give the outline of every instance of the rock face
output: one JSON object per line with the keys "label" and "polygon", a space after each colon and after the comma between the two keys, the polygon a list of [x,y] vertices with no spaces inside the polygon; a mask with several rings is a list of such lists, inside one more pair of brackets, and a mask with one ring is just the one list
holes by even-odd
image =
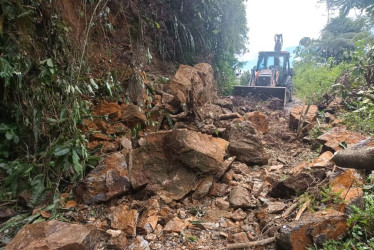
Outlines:
{"label": "rock face", "polygon": [[230,123],[223,134],[223,138],[229,141],[229,145],[228,150],[230,154],[236,156],[236,160],[249,164],[257,164],[262,165],[268,163],[268,157],[264,150],[263,145],[255,129],[252,127],[251,122],[247,121],[243,121],[235,124],[234,123]]}
{"label": "rock face", "polygon": [[220,138],[216,138],[205,134],[185,129],[178,129],[167,135],[165,143],[166,150],[171,158],[184,164],[185,166],[203,173],[216,173],[222,166],[226,150],[228,146],[228,142]]}
{"label": "rock face", "polygon": [[[307,107],[300,106],[296,107],[295,107],[290,110],[290,114],[289,127],[294,130],[298,129],[298,125],[301,118],[305,114]],[[318,107],[315,105],[311,105],[304,119],[304,124],[303,122],[302,127],[306,127],[310,124],[312,124],[316,121],[318,112]]]}
{"label": "rock face", "polygon": [[282,226],[276,236],[276,243],[278,248],[283,249],[303,250],[312,245],[315,244],[320,247],[322,246],[323,242],[330,240],[336,240],[345,236],[347,231],[347,216],[344,214],[334,210],[326,210],[302,216],[299,221],[294,221],[286,225]]}
{"label": "rock face", "polygon": [[264,134],[268,133],[269,129],[269,118],[265,115],[262,113],[258,111],[254,111],[256,112],[251,112],[247,113],[243,116],[244,120],[249,121],[251,122],[253,126],[259,133]]}
{"label": "rock face", "polygon": [[358,143],[363,140],[367,137],[359,133],[351,131],[346,130],[344,127],[335,127],[330,130],[324,134],[318,137],[318,141],[323,145],[322,151],[330,151],[334,152],[344,149],[339,144],[343,142],[344,142],[348,145],[346,146],[351,146]]}
{"label": "rock face", "polygon": [[115,197],[123,194],[130,190],[131,187],[128,175],[129,175],[125,157],[122,153],[118,152],[112,154],[107,157],[79,183],[73,190],[75,197],[81,202],[88,204],[103,202]]}
{"label": "rock face", "polygon": [[5,248],[6,250],[21,249],[67,249],[65,250],[74,249],[95,249],[99,242],[99,231],[94,226],[73,224],[63,222],[54,220],[47,221],[24,226],[13,239]]}

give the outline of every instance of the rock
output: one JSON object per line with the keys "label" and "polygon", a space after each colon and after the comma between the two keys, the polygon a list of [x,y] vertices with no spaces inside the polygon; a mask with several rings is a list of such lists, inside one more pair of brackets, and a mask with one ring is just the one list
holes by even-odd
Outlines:
{"label": "rock", "polygon": [[130,104],[128,105],[122,109],[122,114],[121,118],[126,126],[130,128],[131,129],[135,128],[137,125],[144,126],[147,120],[147,119],[144,113],[139,106],[132,104]]}
{"label": "rock", "polygon": [[201,118],[204,120],[209,118],[217,120],[219,116],[223,114],[222,108],[219,106],[214,104],[208,103],[205,104],[205,105],[200,108],[199,109],[199,113],[201,114]]}
{"label": "rock", "polygon": [[319,157],[315,159],[311,162],[303,162],[298,165],[289,172],[294,175],[298,174],[304,170],[310,168],[322,168],[326,167],[331,164],[330,160],[332,159],[333,155],[333,153],[329,151],[325,151],[327,152],[322,153]]}
{"label": "rock", "polygon": [[174,96],[170,94],[166,93],[163,93],[162,98],[162,104],[167,104],[171,102],[174,98]]}
{"label": "rock", "polygon": [[363,185],[363,181],[359,174],[353,169],[349,169],[342,172],[330,180],[331,190],[334,193],[340,193],[340,198],[345,201],[334,206],[338,211],[343,212],[350,213],[349,205],[355,205],[359,207],[362,207],[364,203],[363,197],[364,193],[361,187]]}
{"label": "rock", "polygon": [[229,208],[229,204],[230,206],[229,202],[228,202],[223,198],[219,198],[215,200],[215,204],[219,209],[224,210],[228,210]]}
{"label": "rock", "polygon": [[227,184],[221,183],[214,183],[212,188],[210,192],[210,195],[220,197],[222,197],[228,194],[229,190],[229,186]]}
{"label": "rock", "polygon": [[327,111],[324,115],[324,118],[327,123],[331,123],[335,121],[336,119],[336,117],[330,113],[328,112]]}
{"label": "rock", "polygon": [[200,96],[200,100],[199,101],[203,103],[209,103],[214,101],[217,97],[217,86],[216,82],[214,78],[214,71],[211,65],[210,65],[206,63],[200,63],[193,66],[196,70],[202,81],[202,92]]}
{"label": "rock", "polygon": [[236,221],[241,221],[245,219],[247,215],[241,208],[240,208],[236,210],[231,214],[231,218]]}
{"label": "rock", "polygon": [[85,125],[78,125],[78,126],[83,132],[90,131],[105,131],[107,127],[107,124],[102,120],[97,119],[93,119],[92,121],[88,119],[83,119],[83,124]]}
{"label": "rock", "polygon": [[304,249],[315,244],[319,247],[322,247],[323,242],[330,240],[337,240],[344,237],[347,233],[347,216],[344,214],[334,210],[327,210],[325,211],[320,211],[315,213],[311,213],[303,215],[300,220],[292,222],[281,227],[276,235],[276,244],[278,248],[283,249],[303,250]]}
{"label": "rock", "polygon": [[202,179],[196,178],[196,173],[189,168],[184,166],[181,162],[175,161],[168,155],[171,152],[165,153],[167,149],[165,141],[166,141],[166,137],[172,133],[171,131],[162,131],[158,132],[150,133],[145,136],[145,144],[133,150],[129,167],[131,183],[134,189],[138,189],[145,188],[146,193],[157,194],[167,202],[174,200],[178,200],[182,198],[187,194],[198,187]]}
{"label": "rock", "polygon": [[340,143],[344,142],[348,145],[346,146],[351,146],[365,139],[366,139],[367,136],[360,134],[361,133],[346,130],[344,127],[335,127],[330,130],[317,138],[320,143],[323,144],[322,151],[328,151],[335,152],[344,149],[344,148],[339,145]]}
{"label": "rock", "polygon": [[119,229],[123,231],[127,236],[135,237],[136,233],[136,228],[139,214],[137,210],[133,209],[130,209],[128,206],[124,205],[121,205],[117,206],[109,217],[111,221],[111,227],[115,229]]}
{"label": "rock", "polygon": [[279,201],[276,201],[272,202],[267,202],[267,205],[266,212],[270,214],[277,214],[283,211],[287,206],[284,202]]}
{"label": "rock", "polygon": [[243,117],[245,121],[250,121],[255,129],[256,129],[259,133],[264,134],[268,133],[269,129],[269,120],[268,116],[267,116],[262,113],[258,111],[253,111],[255,112],[250,112],[245,114]]}
{"label": "rock", "polygon": [[217,99],[214,101],[214,105],[215,104],[221,107],[222,108],[229,109],[227,110],[232,110],[233,106],[233,102],[231,98],[220,98],[222,99]]}
{"label": "rock", "polygon": [[222,165],[222,166],[215,175],[216,180],[217,179],[221,179],[222,177],[230,167],[232,163],[233,163],[236,158],[235,155],[234,157],[230,157],[225,160]]}
{"label": "rock", "polygon": [[218,116],[218,119],[221,120],[229,120],[238,119],[242,119],[242,116],[238,113],[230,113],[226,114],[222,114]]}
{"label": "rock", "polygon": [[94,141],[94,140],[97,141],[109,141],[112,139],[108,136],[103,134],[91,134],[91,140]]}
{"label": "rock", "polygon": [[229,235],[227,240],[228,242],[237,243],[248,243],[249,241],[249,240],[246,233],[245,232],[241,232],[239,233],[231,234]]}
{"label": "rock", "polygon": [[256,201],[252,199],[250,193],[246,188],[240,186],[236,186],[234,187],[233,187],[230,193],[229,200],[230,206],[234,208],[254,208],[257,206]]}
{"label": "rock", "polygon": [[93,249],[97,249],[99,244],[100,236],[99,238],[100,233],[94,226],[88,225],[83,225],[67,223],[55,220],[51,220],[27,225],[22,228],[13,239],[5,248],[5,250],[20,249]]}
{"label": "rock", "polygon": [[113,143],[108,141],[94,141],[87,143],[86,147],[90,150],[92,150],[96,148],[101,148],[101,152],[105,153],[112,152],[116,151],[118,149],[118,145],[117,143]]}
{"label": "rock", "polygon": [[118,104],[113,102],[109,102],[103,101],[96,106],[92,113],[96,116],[108,116],[111,120],[116,121],[120,119],[121,117],[121,108]]}
{"label": "rock", "polygon": [[285,180],[280,182],[275,185],[269,193],[270,196],[276,198],[289,198],[297,194],[301,194],[305,192],[309,187],[321,182],[325,177],[326,179],[326,174],[324,169],[320,170],[316,170],[309,173],[301,173],[294,176],[291,176]]}
{"label": "rock", "polygon": [[189,223],[182,220],[177,217],[172,218],[174,219],[169,220],[167,224],[165,226],[163,230],[166,233],[181,233],[187,226],[188,224]]}
{"label": "rock", "polygon": [[198,200],[202,198],[203,197],[208,194],[213,184],[213,176],[211,175],[207,177],[200,183],[200,184],[192,195],[192,199],[194,199]]}
{"label": "rock", "polygon": [[214,173],[219,171],[222,167],[226,150],[228,145],[228,142],[220,138],[216,138],[205,134],[185,129],[177,129],[167,135],[165,143],[166,150],[170,158],[180,162],[191,169],[197,170],[203,173]]}
{"label": "rock", "polygon": [[[301,117],[304,116],[305,112],[306,112],[307,106],[299,106],[291,108],[290,113],[289,127],[294,130],[298,129],[299,122]],[[317,118],[318,112],[318,107],[315,105],[310,105],[307,115],[305,117],[304,122],[301,127],[305,127],[310,124],[314,124]]]}
{"label": "rock", "polygon": [[73,192],[78,201],[88,204],[96,203],[100,202],[107,201],[113,198],[124,194],[130,190],[131,186],[128,176],[129,176],[128,170],[125,158],[119,151],[108,156],[93,170],[81,181],[77,185],[73,190]]}
{"label": "rock", "polygon": [[244,163],[249,164],[258,164],[260,165],[267,164],[268,160],[268,156],[265,152],[263,145],[255,129],[254,129],[249,121],[244,121],[236,124],[230,123],[226,130],[223,134],[223,138],[229,141],[229,145],[228,150],[230,154],[236,156],[236,159]]}
{"label": "rock", "polygon": [[257,178],[253,178],[252,181],[252,187],[251,194],[255,196],[255,197],[259,196],[261,192],[262,192],[264,187],[264,183],[261,179]]}
{"label": "rock", "polygon": [[110,229],[106,231],[106,233],[111,236],[110,237],[107,243],[107,246],[111,249],[122,249],[126,248],[127,244],[127,239],[125,234],[120,230],[112,230]]}
{"label": "rock", "polygon": [[250,175],[251,172],[249,168],[246,164],[239,162],[236,161],[231,164],[231,168],[234,172],[236,174]]}
{"label": "rock", "polygon": [[333,101],[327,106],[325,110],[330,113],[334,114],[344,107],[344,103],[343,99],[339,97],[335,97]]}
{"label": "rock", "polygon": [[160,210],[160,206],[157,198],[151,198],[146,202],[145,206],[145,210],[141,215],[137,224],[137,232],[143,234],[148,234],[153,232],[156,228],[158,221],[159,217],[158,214]]}
{"label": "rock", "polygon": [[137,236],[134,242],[126,248],[124,249],[133,250],[150,250],[149,242],[146,240],[141,236]]}
{"label": "rock", "polygon": [[132,143],[130,139],[125,136],[120,139],[120,143],[123,148],[127,150],[131,150],[132,148]]}
{"label": "rock", "polygon": [[127,128],[124,124],[120,123],[116,123],[112,125],[108,125],[108,127],[106,131],[107,136],[108,135],[119,134],[125,133],[130,130],[128,129],[130,128]]}

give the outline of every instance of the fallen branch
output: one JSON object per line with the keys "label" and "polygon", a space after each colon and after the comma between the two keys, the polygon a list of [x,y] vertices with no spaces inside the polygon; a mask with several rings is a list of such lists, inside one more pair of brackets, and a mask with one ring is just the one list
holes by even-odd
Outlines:
{"label": "fallen branch", "polygon": [[307,200],[299,210],[295,218],[295,220],[299,220],[302,214],[309,205],[311,201],[312,200],[308,198]]}
{"label": "fallen branch", "polygon": [[298,205],[298,201],[297,201],[288,208],[286,210],[282,215],[282,218],[287,218],[293,211],[294,210],[296,209]]}
{"label": "fallen branch", "polygon": [[359,148],[348,148],[344,150],[339,151],[333,156],[332,161],[338,166],[344,168],[364,169],[367,170],[374,170],[374,147],[363,147]]}
{"label": "fallen branch", "polygon": [[231,249],[246,248],[250,247],[266,245],[271,243],[275,242],[275,237],[270,237],[270,238],[262,240],[252,242],[244,243],[239,243],[231,244],[227,245],[227,249]]}

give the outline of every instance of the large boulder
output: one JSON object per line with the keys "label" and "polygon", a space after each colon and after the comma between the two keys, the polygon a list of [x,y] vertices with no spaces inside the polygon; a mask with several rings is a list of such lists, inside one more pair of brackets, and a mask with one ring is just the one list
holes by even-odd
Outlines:
{"label": "large boulder", "polygon": [[328,151],[335,152],[343,149],[345,148],[341,146],[341,143],[345,143],[348,147],[354,145],[367,138],[367,136],[360,134],[360,133],[347,130],[343,127],[335,127],[330,130],[317,138],[320,143],[323,144],[322,151]]}
{"label": "large boulder", "polygon": [[236,160],[249,164],[258,164],[260,165],[267,164],[268,160],[268,156],[265,151],[263,145],[259,136],[249,120],[237,123],[231,123],[227,126],[226,130],[223,134],[223,138],[229,141],[229,145],[228,150],[231,155],[236,156]]}
{"label": "large boulder", "polygon": [[216,138],[209,135],[185,129],[177,129],[166,136],[166,142],[165,146],[170,158],[180,162],[190,168],[203,173],[214,173],[218,171],[222,168],[222,164],[224,161],[224,157],[228,146],[228,142],[220,138]]}
{"label": "large boulder", "polygon": [[5,248],[5,250],[22,249],[64,249],[68,250],[72,249],[97,249],[100,242],[99,232],[93,225],[82,225],[67,223],[55,220],[41,222],[24,226],[13,239]]}
{"label": "large boulder", "polygon": [[184,103],[193,108],[194,112],[199,116],[198,107],[202,107],[204,104],[212,102],[217,96],[216,83],[214,79],[214,73],[212,68],[209,64],[201,63],[193,67],[186,65],[181,65],[175,75],[170,82],[169,86],[170,92],[174,97],[174,100],[169,103],[175,106],[180,106]]}
{"label": "large boulder", "polygon": [[262,113],[258,111],[253,111],[255,112],[250,112],[246,113],[243,117],[244,120],[249,121],[251,122],[253,126],[259,133],[264,134],[268,133],[269,129],[269,117]]}
{"label": "large boulder", "polygon": [[89,204],[107,201],[113,198],[123,194],[130,190],[131,187],[128,175],[129,175],[128,168],[126,162],[125,156],[120,152],[116,152],[107,156],[105,159],[80,182],[74,187],[73,192],[75,196],[79,201],[84,203]]}
{"label": "large boulder", "polygon": [[344,214],[334,210],[327,210],[314,213],[309,213],[302,216],[301,219],[282,226],[276,236],[276,244],[279,249],[284,249],[303,250],[310,246],[317,245],[318,247],[322,247],[323,242],[330,240],[337,240],[342,238],[346,235],[348,227],[347,224],[347,216]]}
{"label": "large boulder", "polygon": [[154,193],[158,195],[167,202],[180,199],[190,192],[194,190],[199,186],[201,179],[196,178],[196,173],[191,169],[185,166],[180,162],[172,160],[165,152],[166,136],[171,134],[173,131],[162,131],[158,132],[150,133],[145,137],[145,143],[134,150],[131,156],[132,160],[130,162],[130,179],[134,189],[138,189],[145,188],[145,191],[151,194]]}

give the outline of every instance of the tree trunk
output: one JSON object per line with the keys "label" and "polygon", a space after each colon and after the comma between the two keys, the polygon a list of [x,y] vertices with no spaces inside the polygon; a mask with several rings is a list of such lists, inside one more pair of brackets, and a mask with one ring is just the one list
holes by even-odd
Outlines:
{"label": "tree trunk", "polygon": [[333,156],[332,160],[337,166],[345,168],[363,169],[368,170],[374,170],[374,147],[362,147],[357,149],[351,148],[339,151]]}

